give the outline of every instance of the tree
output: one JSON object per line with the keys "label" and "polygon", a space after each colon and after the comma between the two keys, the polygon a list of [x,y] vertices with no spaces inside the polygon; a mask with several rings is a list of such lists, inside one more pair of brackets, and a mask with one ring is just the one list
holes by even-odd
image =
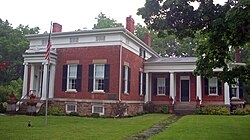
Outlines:
{"label": "tree", "polygon": [[152,47],[158,54],[162,56],[174,57],[187,56],[195,56],[194,50],[195,48],[196,43],[195,41],[197,40],[190,38],[185,38],[182,40],[177,40],[175,36],[173,35],[166,35],[163,37],[159,37],[157,32],[155,31],[149,30],[144,26],[140,25],[142,24],[137,24],[135,27],[135,33],[138,38],[142,40],[144,40],[144,37],[146,33],[150,33],[151,39]]}
{"label": "tree", "polygon": [[33,34],[38,33],[39,29],[38,27],[33,28],[29,28],[29,26],[24,26],[20,24],[15,30],[8,21],[4,21],[0,19],[0,57],[1,55],[0,63],[9,63],[11,66],[7,68],[4,68],[0,75],[1,82],[6,82],[4,83],[9,84],[11,80],[19,79],[22,75],[22,69],[23,59],[22,55],[29,46],[29,43],[25,36],[27,34]]}
{"label": "tree", "polygon": [[113,19],[106,17],[106,15],[101,12],[95,19],[97,19],[97,23],[95,24],[94,25],[93,29],[98,29],[107,28],[122,27],[124,26],[120,23],[116,23],[118,22],[112,18]]}
{"label": "tree", "polygon": [[[178,39],[182,39],[186,37],[191,37],[193,38],[198,35],[199,39],[196,50],[198,57],[197,66],[194,74],[210,77],[214,76],[213,69],[218,68],[222,68],[223,72],[218,74],[220,79],[230,84],[235,83],[235,78],[245,81],[246,79],[250,79],[250,66],[239,66],[229,69],[228,64],[233,61],[232,53],[250,41],[250,0],[229,0],[224,5],[214,4],[212,0],[146,0],[144,7],[138,9],[138,15],[141,15],[148,27],[157,31],[161,34],[174,34]],[[197,10],[190,4],[193,2],[199,3]]]}

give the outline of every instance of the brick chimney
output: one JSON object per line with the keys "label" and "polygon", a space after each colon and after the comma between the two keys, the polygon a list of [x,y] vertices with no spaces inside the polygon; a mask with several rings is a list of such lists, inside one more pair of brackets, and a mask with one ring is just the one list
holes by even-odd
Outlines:
{"label": "brick chimney", "polygon": [[53,33],[58,32],[62,32],[62,25],[61,25],[57,23],[53,23],[53,30],[52,31]]}
{"label": "brick chimney", "polygon": [[147,47],[151,47],[151,37],[149,32],[148,32],[146,34],[145,32],[144,38],[144,42],[149,46]]}
{"label": "brick chimney", "polygon": [[240,54],[241,56],[240,52],[241,53],[239,48],[237,48],[235,54],[235,61],[236,63],[240,63],[240,58],[241,60],[240,56],[241,58]]}
{"label": "brick chimney", "polygon": [[135,27],[134,24],[134,20],[131,15],[130,16],[126,18],[126,29],[132,33],[134,34]]}

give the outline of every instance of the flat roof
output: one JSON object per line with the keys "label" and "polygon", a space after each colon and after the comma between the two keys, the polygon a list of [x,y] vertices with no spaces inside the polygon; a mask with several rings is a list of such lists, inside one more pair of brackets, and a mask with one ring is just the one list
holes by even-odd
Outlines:
{"label": "flat roof", "polygon": [[198,58],[196,57],[152,57],[150,58],[146,61],[143,63],[194,63],[196,62]]}

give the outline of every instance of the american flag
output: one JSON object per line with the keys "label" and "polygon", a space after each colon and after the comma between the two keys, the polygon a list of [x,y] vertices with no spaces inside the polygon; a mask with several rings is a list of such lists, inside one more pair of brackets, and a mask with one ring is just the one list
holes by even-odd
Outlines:
{"label": "american flag", "polygon": [[47,48],[45,58],[47,60],[49,60],[50,50],[51,46],[52,48],[51,37],[51,29],[49,34]]}

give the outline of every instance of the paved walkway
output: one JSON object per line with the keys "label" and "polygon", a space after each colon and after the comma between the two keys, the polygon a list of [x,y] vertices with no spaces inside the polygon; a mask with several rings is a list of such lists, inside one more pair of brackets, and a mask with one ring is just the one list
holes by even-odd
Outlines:
{"label": "paved walkway", "polygon": [[133,135],[125,140],[143,140],[147,139],[151,136],[157,134],[161,132],[165,129],[169,128],[171,124],[175,122],[181,118],[183,116],[172,115],[161,123],[159,124],[157,124],[146,130],[137,134]]}

